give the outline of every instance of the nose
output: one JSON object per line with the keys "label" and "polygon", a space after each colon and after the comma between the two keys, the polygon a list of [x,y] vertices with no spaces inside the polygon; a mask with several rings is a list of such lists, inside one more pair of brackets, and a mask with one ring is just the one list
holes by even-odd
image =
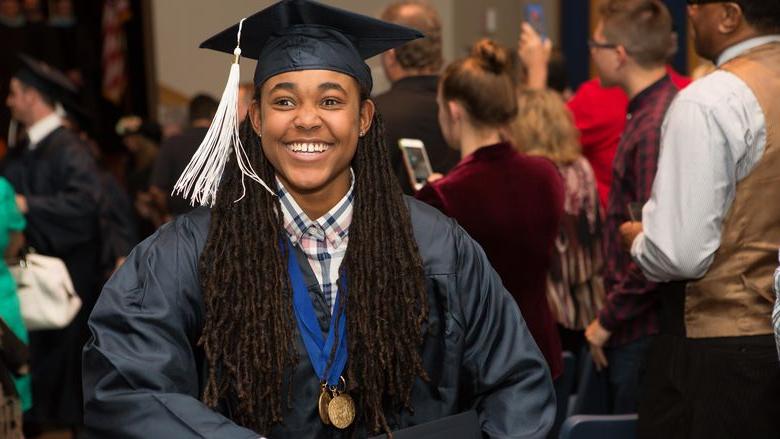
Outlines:
{"label": "nose", "polygon": [[293,121],[297,129],[309,131],[320,127],[322,122],[316,106],[310,104],[306,104],[300,106]]}

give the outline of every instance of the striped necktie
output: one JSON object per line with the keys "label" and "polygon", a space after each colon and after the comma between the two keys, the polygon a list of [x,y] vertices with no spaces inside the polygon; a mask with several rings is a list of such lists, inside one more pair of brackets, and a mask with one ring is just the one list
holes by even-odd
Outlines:
{"label": "striped necktie", "polygon": [[[778,351],[778,356],[780,359],[780,268],[779,266],[775,273],[774,278],[774,286],[776,295],[776,299],[772,315],[772,320],[773,324],[776,343]],[[778,258],[780,261],[780,252]]]}

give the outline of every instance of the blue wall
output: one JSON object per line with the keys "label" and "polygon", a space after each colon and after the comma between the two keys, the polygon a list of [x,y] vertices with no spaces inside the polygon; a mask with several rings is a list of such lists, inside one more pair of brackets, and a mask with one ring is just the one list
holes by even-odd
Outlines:
{"label": "blue wall", "polygon": [[688,58],[687,54],[688,26],[686,0],[663,0],[670,10],[673,20],[673,26],[678,36],[678,50],[672,62],[673,67],[679,72],[684,73],[688,73]]}
{"label": "blue wall", "polygon": [[590,57],[587,42],[590,36],[590,0],[561,0],[561,17],[560,24],[561,48],[566,60],[567,72],[570,85],[574,91],[590,77],[589,66]]}

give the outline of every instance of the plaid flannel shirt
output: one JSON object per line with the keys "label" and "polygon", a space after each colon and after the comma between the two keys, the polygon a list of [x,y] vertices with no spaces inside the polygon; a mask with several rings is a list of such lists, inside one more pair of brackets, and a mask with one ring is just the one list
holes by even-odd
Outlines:
{"label": "plaid flannel shirt", "polygon": [[332,312],[334,307],[338,289],[339,270],[347,249],[348,239],[348,230],[352,220],[353,205],[354,173],[350,187],[346,195],[328,212],[316,220],[311,220],[301,208],[277,178],[278,194],[282,210],[284,227],[293,245],[297,246],[306,256],[310,266],[320,285],[324,297]]}
{"label": "plaid flannel shirt", "polygon": [[622,244],[619,232],[620,225],[631,219],[628,210],[629,203],[643,204],[649,199],[657,168],[660,147],[661,129],[665,114],[678,90],[667,75],[629,101],[626,127],[619,144],[613,164],[613,178],[608,202],[604,233],[605,255],[605,285],[607,300],[599,315],[600,324],[613,333],[606,345],[620,346],[644,336],[658,333],[658,318],[656,312],[657,297],[651,292],[656,288],[655,284],[647,280]]}

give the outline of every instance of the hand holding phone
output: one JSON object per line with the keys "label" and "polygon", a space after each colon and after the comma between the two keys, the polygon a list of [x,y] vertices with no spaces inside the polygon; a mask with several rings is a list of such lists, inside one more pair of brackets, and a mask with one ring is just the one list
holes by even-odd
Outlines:
{"label": "hand holding phone", "polygon": [[535,3],[525,5],[525,20],[521,25],[521,30],[518,41],[518,56],[526,70],[526,86],[532,89],[544,89],[547,85],[547,75],[548,65],[552,50],[552,42],[545,36],[544,27],[544,16],[542,6]]}
{"label": "hand holding phone", "polygon": [[529,24],[542,40],[547,39],[544,14],[544,9],[542,5],[538,3],[526,3],[524,10],[524,21]]}
{"label": "hand holding phone", "polygon": [[401,149],[404,162],[412,187],[418,191],[427,181],[429,177],[433,172],[423,142],[418,139],[409,139],[403,138],[399,140],[399,148]]}

